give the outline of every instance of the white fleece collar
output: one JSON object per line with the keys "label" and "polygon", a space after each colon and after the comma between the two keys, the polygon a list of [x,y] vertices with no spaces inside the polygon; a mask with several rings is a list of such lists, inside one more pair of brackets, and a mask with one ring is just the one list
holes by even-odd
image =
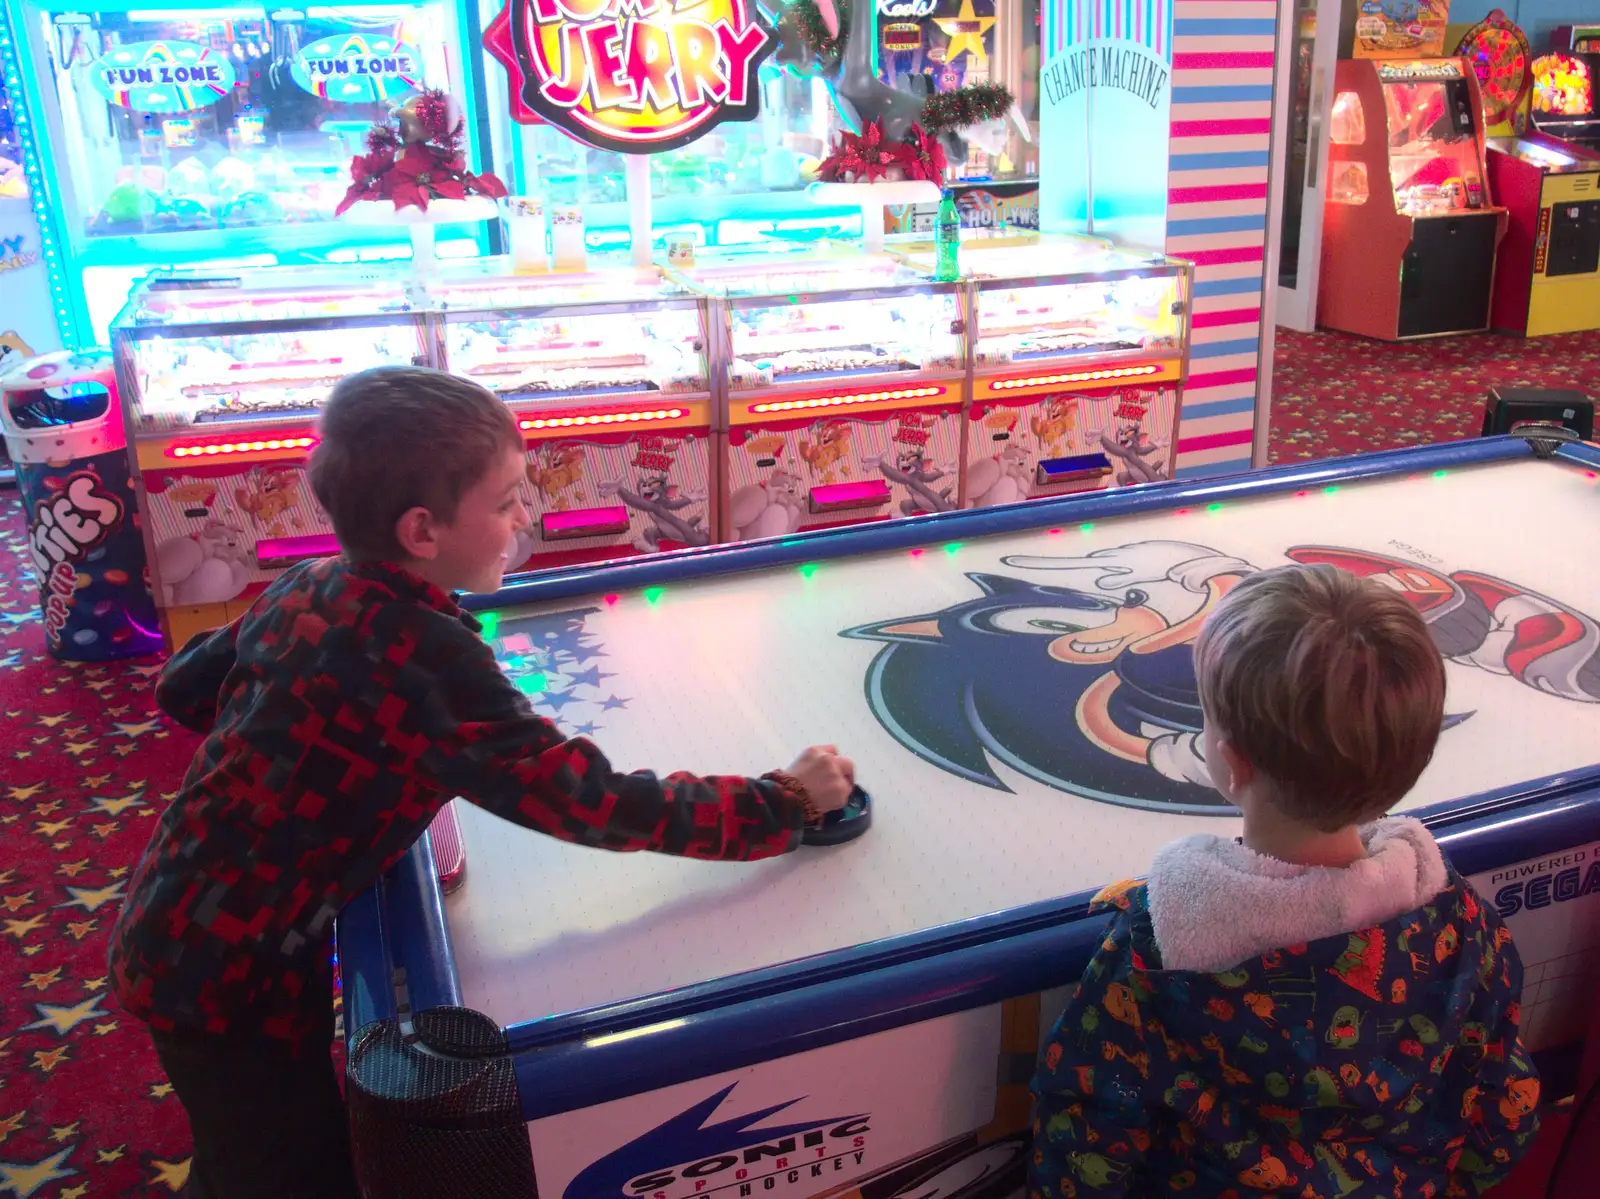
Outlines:
{"label": "white fleece collar", "polygon": [[1228,969],[1270,950],[1381,924],[1426,903],[1447,886],[1447,870],[1437,843],[1421,823],[1411,818],[1386,818],[1360,829],[1369,856],[1343,868],[1299,866],[1262,856],[1231,839],[1199,834],[1168,844],[1158,852],[1148,877],[1148,903],[1164,968],[1212,973]]}

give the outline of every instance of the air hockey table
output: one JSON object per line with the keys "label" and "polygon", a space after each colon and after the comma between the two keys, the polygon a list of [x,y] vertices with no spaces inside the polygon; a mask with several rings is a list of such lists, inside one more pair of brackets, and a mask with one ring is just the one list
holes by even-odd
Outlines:
{"label": "air hockey table", "polygon": [[1600,658],[1600,447],[1501,437],[971,512],[949,513],[512,580],[477,605],[503,666],[538,707],[574,734],[590,734],[622,769],[762,772],[809,743],[837,742],[876,801],[872,831],[852,843],[746,865],[581,850],[512,826],[457,800],[465,880],[446,896],[428,837],[339,919],[353,1130],[368,1198],[685,1199],[689,1196],[1004,1199],[1022,1193],[1033,1055],[1103,931],[1086,900],[1100,885],[1141,874],[1162,842],[1198,831],[1232,834],[1236,818],[1207,785],[1192,744],[1200,724],[1189,645],[1204,615],[1236,576],[1293,560],[1333,562],[1401,590],[1423,611],[1448,666],[1448,720],[1435,757],[1406,806],[1433,825],[1455,863],[1506,916],[1525,960],[1524,1036],[1551,1070],[1581,1034],[1600,966]]}

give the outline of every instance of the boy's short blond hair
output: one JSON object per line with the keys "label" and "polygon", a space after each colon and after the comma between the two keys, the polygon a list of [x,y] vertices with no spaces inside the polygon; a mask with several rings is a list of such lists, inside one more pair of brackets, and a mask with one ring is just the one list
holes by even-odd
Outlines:
{"label": "boy's short blond hair", "polygon": [[525,445],[507,405],[478,383],[431,369],[416,367],[381,367],[346,376],[333,388],[319,418],[319,442],[312,455],[308,474],[313,491],[331,521],[344,554],[353,561],[404,561],[405,553],[394,533],[398,519],[407,511],[420,505],[446,524],[454,519],[461,496],[482,478],[504,449],[523,451]]}
{"label": "boy's short blond hair", "polygon": [[1380,584],[1324,564],[1286,566],[1246,576],[1221,602],[1205,623],[1194,645],[1196,676],[1206,720],[1268,780],[1268,799],[1287,817],[1328,833],[1384,815],[1410,791],[1431,758],[1443,722],[1445,690],[1444,662],[1419,614],[1402,596]]}

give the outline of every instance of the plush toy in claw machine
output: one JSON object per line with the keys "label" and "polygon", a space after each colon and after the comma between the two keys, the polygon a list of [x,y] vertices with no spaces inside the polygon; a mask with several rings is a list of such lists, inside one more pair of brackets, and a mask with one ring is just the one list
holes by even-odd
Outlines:
{"label": "plush toy in claw machine", "polygon": [[144,654],[160,649],[161,637],[149,584],[145,548],[110,355],[99,351],[79,353],[65,351],[19,361],[0,376],[0,416],[27,518],[27,547],[36,578],[49,652],[64,660],[93,661]]}

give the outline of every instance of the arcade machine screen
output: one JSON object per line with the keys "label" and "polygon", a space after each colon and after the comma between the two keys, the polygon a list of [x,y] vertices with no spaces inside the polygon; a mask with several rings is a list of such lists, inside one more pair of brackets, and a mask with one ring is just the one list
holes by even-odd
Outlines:
{"label": "arcade machine screen", "polygon": [[347,185],[347,166],[373,120],[424,86],[450,87],[445,52],[452,15],[440,0],[349,9],[177,8],[94,12],[32,9],[34,38],[48,58],[48,73],[39,83],[60,114],[61,174],[68,175],[78,237],[96,239],[159,232],[247,228],[329,220]]}
{"label": "arcade machine screen", "polygon": [[1482,169],[1470,94],[1464,79],[1387,82],[1383,88],[1387,113],[1391,179],[1397,210],[1407,216],[1436,216],[1462,207],[1479,208],[1483,204]]}
{"label": "arcade machine screen", "polygon": [[1532,119],[1539,130],[1567,140],[1595,146],[1600,144],[1600,116],[1595,107],[1595,74],[1600,65],[1600,30],[1595,37],[1580,43],[1589,53],[1557,52],[1535,59],[1533,65]]}

